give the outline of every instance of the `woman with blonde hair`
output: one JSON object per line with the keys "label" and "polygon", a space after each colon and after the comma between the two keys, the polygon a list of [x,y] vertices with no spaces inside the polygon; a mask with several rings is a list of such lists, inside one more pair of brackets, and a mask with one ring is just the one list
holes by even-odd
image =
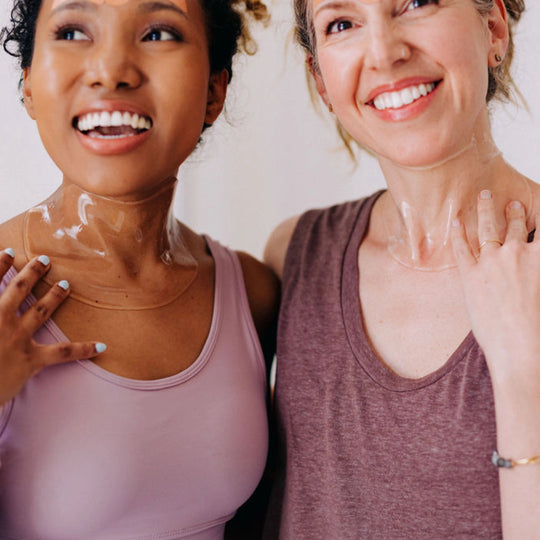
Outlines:
{"label": "woman with blonde hair", "polygon": [[388,187],[368,198],[308,212],[277,227],[268,244],[265,258],[283,278],[283,297],[279,323],[276,401],[281,447],[279,477],[268,522],[267,537],[296,540],[365,538],[398,539],[487,538],[536,539],[540,525],[537,503],[540,497],[540,240],[534,238],[540,207],[540,187],[506,162],[492,139],[488,106],[492,99],[511,97],[512,30],[525,8],[523,0],[295,0],[297,33],[320,96],[350,137],[376,155]]}

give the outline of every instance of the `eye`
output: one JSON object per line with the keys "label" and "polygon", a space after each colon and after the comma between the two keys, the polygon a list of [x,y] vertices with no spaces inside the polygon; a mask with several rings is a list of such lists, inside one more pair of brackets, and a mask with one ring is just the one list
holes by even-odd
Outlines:
{"label": "eye", "polygon": [[180,35],[175,31],[171,29],[159,28],[153,28],[145,34],[142,41],[181,41]]}
{"label": "eye", "polygon": [[56,39],[60,40],[79,41],[88,41],[90,38],[85,34],[83,30],[71,27],[65,27],[58,29],[55,33]]}
{"label": "eye", "polygon": [[338,20],[329,24],[326,30],[326,34],[333,34],[342,32],[352,28],[352,23],[347,20]]}
{"label": "eye", "polygon": [[406,6],[405,11],[409,11],[429,5],[437,5],[439,2],[439,0],[413,0]]}

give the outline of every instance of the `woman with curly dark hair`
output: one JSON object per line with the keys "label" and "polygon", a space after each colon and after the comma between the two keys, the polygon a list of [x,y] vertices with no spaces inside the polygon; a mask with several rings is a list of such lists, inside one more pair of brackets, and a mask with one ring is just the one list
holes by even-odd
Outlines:
{"label": "woman with curly dark hair", "polygon": [[221,113],[232,72],[232,59],[238,47],[253,50],[245,18],[266,19],[266,6],[257,0],[15,0],[11,26],[3,31],[4,48],[19,57],[23,75],[23,103],[38,127],[43,144],[63,175],[60,188],[43,202],[0,226],[0,274],[2,278],[0,301],[0,538],[35,539],[187,538],[210,540],[222,539],[226,523],[256,488],[265,465],[267,448],[265,352],[271,357],[278,288],[274,274],[250,256],[228,250],[207,236],[197,234],[173,217],[171,207],[178,168],[196,147],[202,133]]}
{"label": "woman with curly dark hair", "polygon": [[513,168],[503,157],[492,138],[488,103],[511,96],[512,33],[525,8],[524,0],[295,0],[297,33],[320,96],[350,138],[376,155],[388,187],[368,198],[308,212],[279,226],[267,246],[267,259],[284,280],[278,335],[276,401],[282,446],[280,489],[276,491],[267,537],[287,540],[404,539],[532,539],[540,536],[540,238],[534,232],[540,224],[540,186]]}

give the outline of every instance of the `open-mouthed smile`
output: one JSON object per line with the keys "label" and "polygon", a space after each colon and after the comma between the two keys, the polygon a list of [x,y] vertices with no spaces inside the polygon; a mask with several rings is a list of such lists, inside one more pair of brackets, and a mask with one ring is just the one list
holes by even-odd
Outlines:
{"label": "open-mouthed smile", "polygon": [[106,139],[128,137],[142,133],[152,128],[152,121],[149,117],[125,111],[94,111],[74,118],[73,123],[74,127],[83,134],[93,138],[99,138]]}
{"label": "open-mouthed smile", "polygon": [[409,86],[400,90],[394,91],[384,92],[375,97],[371,103],[377,110],[382,111],[388,109],[398,109],[410,104],[431,93],[437,86],[439,82],[433,82],[429,83],[425,83]]}

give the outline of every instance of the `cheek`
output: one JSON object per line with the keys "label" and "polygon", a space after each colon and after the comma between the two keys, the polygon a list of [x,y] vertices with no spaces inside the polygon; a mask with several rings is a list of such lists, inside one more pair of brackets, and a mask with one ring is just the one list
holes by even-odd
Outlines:
{"label": "cheek", "polygon": [[318,54],[319,68],[330,100],[334,106],[340,103],[344,103],[350,100],[354,100],[359,88],[361,67],[361,60],[357,50],[352,47],[340,46],[339,48],[327,49],[322,49]]}
{"label": "cheek", "polygon": [[146,70],[149,74],[150,82],[155,81],[159,81],[159,86],[156,87],[160,95],[160,99],[165,100],[167,103],[179,105],[183,103],[188,107],[199,101],[206,101],[206,95],[209,82],[209,69],[205,65],[205,58],[201,55],[180,62],[176,61],[165,62],[153,65],[148,65]]}
{"label": "cheek", "polygon": [[58,58],[58,55],[43,53],[33,59],[32,63],[31,80],[31,85],[33,97],[35,103],[44,102],[44,107],[50,110],[52,102],[57,103],[59,99],[51,100],[51,96],[57,98],[60,94],[73,78],[77,71],[77,67],[73,65],[69,58]]}

